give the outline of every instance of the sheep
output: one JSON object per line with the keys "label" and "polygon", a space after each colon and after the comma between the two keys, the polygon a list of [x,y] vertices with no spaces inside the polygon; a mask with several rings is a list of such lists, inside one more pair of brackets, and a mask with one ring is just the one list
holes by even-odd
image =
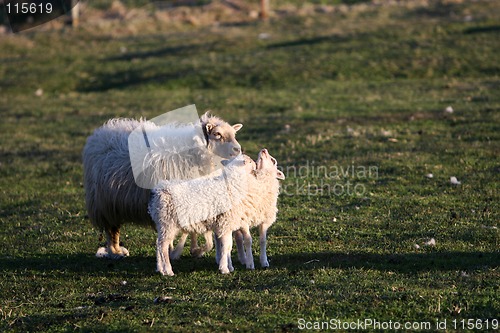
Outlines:
{"label": "sheep", "polygon": [[[110,120],[88,137],[83,153],[84,182],[86,206],[89,218],[94,226],[107,235],[106,247],[98,250],[96,256],[118,259],[129,255],[129,251],[119,245],[120,228],[125,222],[155,227],[148,213],[148,204],[152,190],[138,186],[133,176],[132,163],[129,155],[128,136],[141,125],[152,133],[151,145],[156,145],[160,149],[162,144],[168,143],[167,137],[171,134],[195,137],[196,126],[182,126],[168,125],[160,128],[150,121],[119,118]],[[199,174],[209,173],[212,169],[212,160],[206,156],[218,156],[222,158],[230,158],[241,154],[241,147],[235,138],[236,132],[242,128],[242,124],[230,125],[218,117],[210,115],[208,112],[200,117],[200,122],[197,126],[201,126],[207,145],[203,151],[192,151],[186,155],[179,155],[169,160],[164,155],[152,153],[145,157],[144,164],[150,168],[152,181],[157,182],[167,179],[187,177],[183,172],[189,177],[192,170],[197,168]],[[196,238],[192,241],[192,251],[200,254],[211,249],[212,234],[206,234],[207,243],[205,249],[197,249]]]}
{"label": "sheep", "polygon": [[[276,161],[264,148],[259,154],[256,166],[247,155],[234,158],[224,170],[215,175],[202,178],[184,181],[163,181],[153,190],[148,209],[152,219],[155,223],[158,234],[157,243],[157,270],[163,275],[174,276],[170,261],[168,247],[179,232],[188,233],[204,233],[213,230],[221,245],[221,256],[219,264],[220,273],[226,274],[234,271],[230,255],[232,244],[232,232],[239,230],[243,233],[245,253],[245,264],[248,269],[254,269],[254,263],[251,249],[252,241],[249,229],[253,226],[259,226],[261,251],[260,261],[263,267],[269,266],[265,249],[267,230],[276,220],[277,210],[277,200],[279,192],[279,179],[285,179],[284,175],[277,167]],[[200,194],[201,198],[193,201],[193,197],[198,197]]]}

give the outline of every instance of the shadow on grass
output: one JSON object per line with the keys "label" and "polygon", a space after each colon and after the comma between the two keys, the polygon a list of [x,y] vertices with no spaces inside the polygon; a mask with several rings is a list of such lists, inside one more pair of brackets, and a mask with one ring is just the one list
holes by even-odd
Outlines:
{"label": "shadow on grass", "polygon": [[185,57],[193,54],[197,54],[201,53],[205,50],[212,50],[216,43],[199,44],[171,46],[151,50],[131,52],[107,57],[102,60],[106,63],[109,62],[132,61],[138,60],[139,62],[131,69],[109,73],[95,73],[99,80],[80,84],[79,91],[86,92],[96,92],[105,91],[111,89],[121,89],[133,86],[152,83],[163,84],[171,81],[175,81],[187,76],[193,75],[196,71],[192,68],[184,69],[172,68],[172,64],[162,69],[163,64],[159,64],[144,66],[142,61],[154,58],[162,60],[167,57]]}
{"label": "shadow on grass", "polygon": [[[65,330],[70,331],[75,330],[75,326],[70,324],[72,321],[86,321],[94,319],[99,317],[92,311],[84,310],[78,311],[71,311],[71,313],[52,315],[47,314],[45,315],[41,314],[25,316],[11,323],[9,326],[5,325],[5,330],[10,331],[13,329],[20,332],[38,331],[39,332],[46,331],[53,325],[59,326],[63,323],[66,325]],[[92,327],[92,332],[106,332],[105,329],[98,330]]]}
{"label": "shadow on grass", "polygon": [[119,72],[112,74],[101,74],[97,83],[87,84],[82,86],[78,91],[85,92],[99,92],[114,89],[122,89],[130,87],[152,83],[159,84],[164,84],[170,81],[175,81],[192,74],[192,70],[177,71],[170,73],[169,72],[152,75],[145,74],[143,68],[138,70],[128,70]]}
{"label": "shadow on grass", "polygon": [[149,51],[139,52],[132,52],[110,57],[106,58],[105,61],[128,61],[136,59],[137,60],[142,60],[155,57],[174,56],[182,54],[188,55],[192,53],[200,52],[201,49],[208,49],[213,47],[215,45],[212,43],[211,44],[193,45],[189,45],[173,47],[167,47]]}
{"label": "shadow on grass", "polygon": [[[424,271],[453,271],[457,270],[466,271],[500,267],[500,253],[490,252],[447,252],[425,253],[393,254],[384,255],[367,253],[355,253],[322,252],[318,253],[303,253],[276,255],[270,257],[271,268],[284,268],[293,271],[310,270],[320,268],[362,268],[405,273]],[[135,275],[156,275],[156,260],[154,256],[132,256],[119,260],[97,259],[91,254],[74,254],[70,255],[48,254],[35,257],[21,258],[0,257],[0,266],[4,272],[37,271],[41,272],[60,271],[68,271],[90,275],[94,274],[123,273]],[[172,261],[174,272],[183,274],[196,271],[218,271],[212,254],[200,259],[185,256],[179,260]],[[245,270],[238,261],[234,252],[233,255],[233,264],[237,270]],[[256,255],[256,267],[260,267]]]}
{"label": "shadow on grass", "polygon": [[0,210],[0,218],[7,218],[11,216],[24,217],[31,216],[37,209],[40,205],[40,200],[35,200],[29,199],[31,200],[25,200],[11,204],[5,204]]}
{"label": "shadow on grass", "polygon": [[348,41],[352,39],[352,37],[345,37],[333,35],[331,36],[322,36],[311,38],[306,38],[285,42],[270,44],[266,47],[269,49],[289,47],[302,46],[308,46],[321,43],[328,42],[337,43],[344,42]]}
{"label": "shadow on grass", "polygon": [[279,267],[285,266],[295,270],[308,270],[321,267],[338,268],[366,268],[384,271],[392,271],[404,273],[423,271],[449,271],[460,270],[467,271],[481,269],[487,267],[492,268],[496,268],[500,266],[500,253],[480,252],[446,252],[424,253],[390,254],[354,253],[349,254],[334,252],[321,252],[319,253],[302,253],[282,255],[277,255],[272,257],[272,266]]}
{"label": "shadow on grass", "polygon": [[87,253],[73,254],[68,255],[60,254],[49,254],[23,258],[21,257],[6,257],[0,258],[0,266],[3,272],[21,272],[25,271],[52,272],[68,272],[81,273],[81,275],[107,274],[105,273],[120,271],[134,274],[135,273],[154,273],[156,265],[155,258],[151,257],[136,256],[118,260],[98,259],[93,254]]}
{"label": "shadow on grass", "polygon": [[[159,275],[156,271],[156,258],[153,252],[150,256],[138,255],[134,255],[118,260],[96,258],[93,253],[67,254],[49,254],[30,257],[0,257],[0,265],[3,273],[11,272],[17,274],[25,272],[32,272],[47,273],[54,272],[54,274],[65,273],[76,273],[80,276],[91,276],[98,275],[102,276],[120,274],[118,275],[137,276],[142,277],[146,276]],[[181,259],[171,261],[173,269],[176,274],[187,274],[191,272],[218,272],[218,267],[215,262],[214,253],[202,258],[195,258],[186,254]],[[236,263],[237,259],[235,259],[234,263],[239,271],[243,267]]]}
{"label": "shadow on grass", "polygon": [[500,25],[493,25],[489,26],[471,27],[465,29],[464,32],[464,34],[468,34],[487,33],[491,33],[500,32]]}
{"label": "shadow on grass", "polygon": [[29,145],[31,146],[17,148],[15,151],[10,151],[0,152],[0,160],[8,162],[18,158],[23,159],[30,160],[31,162],[38,161],[51,161],[55,159],[55,157],[60,157],[57,155],[61,155],[60,151],[56,149],[42,149],[34,145]]}

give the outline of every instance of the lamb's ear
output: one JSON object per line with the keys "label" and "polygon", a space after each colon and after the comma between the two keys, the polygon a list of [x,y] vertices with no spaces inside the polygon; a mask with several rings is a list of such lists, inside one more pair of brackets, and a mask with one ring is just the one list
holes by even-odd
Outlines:
{"label": "lamb's ear", "polygon": [[285,178],[285,176],[283,172],[279,170],[277,170],[277,179],[284,180]]}
{"label": "lamb's ear", "polygon": [[243,126],[243,124],[236,124],[232,126],[233,128],[236,132],[240,130]]}

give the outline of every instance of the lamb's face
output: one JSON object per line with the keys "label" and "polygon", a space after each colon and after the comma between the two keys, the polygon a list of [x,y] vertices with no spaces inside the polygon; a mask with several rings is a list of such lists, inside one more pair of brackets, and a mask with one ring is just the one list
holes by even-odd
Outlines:
{"label": "lamb's face", "polygon": [[256,170],[256,163],[247,155],[243,155],[245,168],[246,172],[250,174]]}
{"label": "lamb's face", "polygon": [[276,173],[276,178],[284,181],[285,177],[282,171],[278,170],[277,166],[277,162],[275,158],[271,156],[267,150],[268,149],[262,149],[259,153],[258,158],[256,164],[256,170],[268,170]]}
{"label": "lamb's face", "polygon": [[204,125],[208,143],[209,150],[214,154],[224,158],[231,158],[241,154],[241,145],[237,141],[235,137],[238,130],[242,128],[243,124],[236,124],[232,126],[225,122],[218,119],[209,118],[209,122]]}

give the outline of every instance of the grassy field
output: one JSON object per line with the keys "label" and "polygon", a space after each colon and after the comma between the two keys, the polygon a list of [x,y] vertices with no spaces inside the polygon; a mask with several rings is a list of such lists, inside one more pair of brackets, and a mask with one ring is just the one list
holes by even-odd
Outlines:
{"label": "grassy field", "polygon": [[[267,22],[197,26],[183,24],[160,30],[145,28],[132,35],[113,31],[34,30],[0,37],[0,330],[23,332],[60,331],[296,331],[317,321],[333,324],[363,321],[410,323],[435,331],[444,322],[448,331],[479,329],[492,332],[500,314],[500,61],[500,3],[493,1],[432,1],[427,6],[375,6],[363,4],[340,11],[279,15]],[[217,272],[213,252],[201,259],[191,258],[187,253],[172,266],[177,276],[166,279],[155,272],[155,231],[130,225],[123,227],[123,241],[132,256],[120,261],[97,260],[93,255],[102,242],[85,215],[81,154],[87,135],[111,117],[153,117],[194,102],[200,112],[208,109],[232,123],[241,122],[245,125],[237,136],[245,151],[254,158],[261,147],[268,148],[287,174],[279,204],[280,213],[269,234],[270,269],[248,271],[238,264],[234,273],[225,277]],[[451,184],[450,177],[456,177],[461,184]]]}

